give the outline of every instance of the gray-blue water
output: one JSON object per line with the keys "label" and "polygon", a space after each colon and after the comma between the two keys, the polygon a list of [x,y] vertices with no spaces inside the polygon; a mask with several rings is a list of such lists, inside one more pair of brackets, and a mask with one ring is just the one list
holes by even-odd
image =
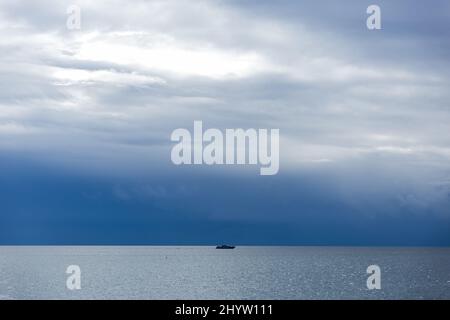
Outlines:
{"label": "gray-blue water", "polygon": [[[213,247],[0,247],[0,299],[408,299],[450,299],[450,248],[382,248],[326,247],[239,247],[233,250],[217,250]],[[69,291],[66,286],[66,268],[70,265],[78,265],[81,269],[81,290]],[[381,290],[367,290],[367,266],[374,264],[381,268]]]}

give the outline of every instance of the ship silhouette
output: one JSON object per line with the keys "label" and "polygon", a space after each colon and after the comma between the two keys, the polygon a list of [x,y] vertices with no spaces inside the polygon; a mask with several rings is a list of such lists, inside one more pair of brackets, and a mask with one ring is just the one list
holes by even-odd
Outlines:
{"label": "ship silhouette", "polygon": [[217,248],[215,249],[234,249],[235,247],[236,246],[223,245],[219,245],[215,247]]}

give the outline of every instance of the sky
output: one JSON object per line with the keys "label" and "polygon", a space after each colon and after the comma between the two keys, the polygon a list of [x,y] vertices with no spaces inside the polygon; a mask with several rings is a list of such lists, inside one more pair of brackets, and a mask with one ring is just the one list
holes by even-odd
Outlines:
{"label": "sky", "polygon": [[[450,245],[450,3],[446,1],[294,1],[180,0],[16,1],[0,0],[0,244],[131,244],[206,245],[222,243],[257,245]],[[256,166],[175,166],[171,161],[171,133],[178,128],[192,129],[195,120],[201,120],[206,128],[275,128],[280,130],[280,171],[274,176],[261,176]],[[381,7],[381,30],[366,29],[366,8],[373,3]],[[67,29],[67,8],[75,3],[81,10],[81,29]]]}

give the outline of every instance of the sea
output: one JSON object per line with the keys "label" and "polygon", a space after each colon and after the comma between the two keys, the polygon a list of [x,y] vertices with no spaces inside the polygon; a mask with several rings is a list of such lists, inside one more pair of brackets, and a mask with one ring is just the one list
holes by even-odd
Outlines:
{"label": "sea", "polygon": [[[450,248],[335,247],[255,246],[239,246],[233,250],[219,250],[212,246],[31,246],[2,246],[0,250],[0,299],[291,299],[450,299]],[[367,281],[371,274],[367,273],[368,266],[379,266],[379,289],[368,289]],[[69,266],[77,266],[76,279],[79,289],[68,286],[68,278],[75,276]]]}

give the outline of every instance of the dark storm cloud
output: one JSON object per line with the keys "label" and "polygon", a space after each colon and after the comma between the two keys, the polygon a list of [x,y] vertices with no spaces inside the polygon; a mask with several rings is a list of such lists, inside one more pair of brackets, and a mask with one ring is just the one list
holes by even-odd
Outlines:
{"label": "dark storm cloud", "polygon": [[[274,221],[330,225],[333,213],[351,219],[355,217],[390,216],[449,217],[450,130],[450,60],[450,8],[447,0],[427,4],[417,1],[378,1],[382,11],[382,30],[368,31],[365,23],[368,1],[194,1],[135,1],[132,6],[126,1],[74,1],[82,10],[82,30],[71,31],[66,28],[66,9],[73,1],[0,2],[0,150],[5,157],[21,155],[48,165],[44,170],[107,177],[102,190],[112,191],[104,206],[110,208],[119,200],[131,206],[135,202],[152,214],[163,215],[168,212],[204,221],[228,219],[244,223]],[[281,171],[272,184],[262,191],[252,169],[224,168],[175,168],[170,163],[170,133],[177,128],[192,128],[193,120],[203,120],[206,127],[227,128],[279,128],[281,133]],[[186,176],[182,186],[172,183],[180,173]],[[148,181],[125,182],[138,176],[148,177]],[[154,185],[151,174],[159,174],[163,177]],[[63,210],[64,204],[47,210],[54,212]],[[82,201],[84,208],[93,208],[94,203]],[[219,180],[224,183],[223,188],[213,189]],[[13,202],[7,210],[18,213]],[[239,186],[245,186],[246,193],[238,193]],[[198,182],[198,174],[210,177]]]}

